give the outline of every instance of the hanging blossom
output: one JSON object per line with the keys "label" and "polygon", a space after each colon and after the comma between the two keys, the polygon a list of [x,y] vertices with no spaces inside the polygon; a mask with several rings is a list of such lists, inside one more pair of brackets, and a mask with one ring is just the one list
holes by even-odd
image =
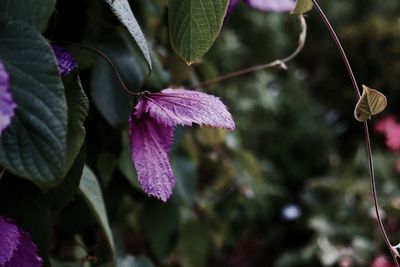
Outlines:
{"label": "hanging blossom", "polygon": [[376,123],[374,127],[375,131],[379,133],[384,134],[385,138],[385,143],[387,147],[393,151],[400,151],[400,123],[397,122],[396,118],[392,115],[385,117]]}
{"label": "hanging blossom", "polygon": [[0,266],[9,267],[38,267],[42,266],[42,260],[37,254],[37,247],[33,243],[29,234],[18,227],[15,222],[8,218],[0,216]]}
{"label": "hanging blossom", "polygon": [[180,125],[185,126],[191,126],[195,124],[234,130],[235,124],[230,113],[218,97],[199,92],[182,89],[165,89],[158,93],[144,93],[139,100],[134,112],[130,117],[130,134],[132,157],[138,176],[141,187],[149,196],[154,196],[165,202],[171,196],[175,183],[175,178],[170,165],[168,158],[170,147],[173,142],[173,138],[174,128]]}
{"label": "hanging blossom", "polygon": [[51,44],[53,50],[55,54],[57,61],[57,65],[60,75],[64,76],[68,74],[73,70],[78,67],[77,63],[76,63],[72,54],[61,46],[55,44]]}
{"label": "hanging blossom", "polygon": [[8,127],[11,122],[12,118],[14,115],[14,111],[16,107],[16,105],[9,90],[9,77],[8,73],[7,73],[4,65],[0,62],[0,135],[1,137],[2,132]]}
{"label": "hanging blossom", "polygon": [[[292,11],[295,8],[296,2],[295,0],[243,0],[247,5],[255,9],[266,12],[275,12],[279,13],[288,12]],[[226,16],[228,17],[232,12],[239,2],[241,0],[230,0],[229,3],[227,12]]]}

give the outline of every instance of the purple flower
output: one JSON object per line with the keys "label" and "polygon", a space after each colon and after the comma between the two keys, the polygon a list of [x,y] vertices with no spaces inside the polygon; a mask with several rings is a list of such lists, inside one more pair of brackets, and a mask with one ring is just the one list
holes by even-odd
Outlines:
{"label": "purple flower", "polygon": [[73,70],[78,67],[77,63],[76,63],[72,54],[68,51],[62,47],[54,44],[51,44],[57,60],[57,65],[60,75],[64,76],[68,74]]}
{"label": "purple flower", "polygon": [[221,128],[234,129],[235,125],[231,115],[224,104],[217,97],[203,93],[189,90],[179,89],[166,89],[158,93],[144,93],[135,108],[135,112],[130,116],[130,133],[132,156],[141,187],[148,195],[157,197],[165,202],[171,196],[175,183],[175,179],[168,159],[168,155],[170,147],[173,142],[173,132],[175,127],[179,125],[184,125],[191,126],[195,124]]}
{"label": "purple flower", "polygon": [[21,229],[10,219],[0,216],[0,266],[15,267],[38,267],[42,266],[42,262],[41,258],[37,254],[37,247],[33,244],[29,234]]}
{"label": "purple flower", "polygon": [[287,12],[291,11],[295,8],[296,2],[297,1],[291,0],[244,0],[244,2],[253,8],[263,11],[270,12]]}
{"label": "purple flower", "polygon": [[9,91],[9,76],[5,69],[4,65],[0,62],[0,137],[3,130],[8,127],[11,122],[11,120],[14,115],[14,109],[16,108],[16,104],[13,100],[12,96]]}
{"label": "purple flower", "polygon": [[236,7],[240,0],[230,0],[229,3],[227,10],[226,15],[225,17],[229,17],[230,15]]}

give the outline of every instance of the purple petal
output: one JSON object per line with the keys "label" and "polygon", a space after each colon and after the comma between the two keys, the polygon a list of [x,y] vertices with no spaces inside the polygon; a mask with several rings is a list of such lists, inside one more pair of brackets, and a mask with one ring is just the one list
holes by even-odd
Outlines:
{"label": "purple petal", "polygon": [[18,246],[20,236],[19,231],[17,226],[10,221],[10,220],[0,216],[0,266],[2,266],[9,262],[11,259]]}
{"label": "purple petal", "polygon": [[228,8],[226,14],[225,18],[226,17],[229,17],[230,15],[236,7],[240,0],[230,0],[229,3]]}
{"label": "purple petal", "polygon": [[270,12],[287,12],[291,11],[295,8],[296,2],[295,0],[244,0],[245,4],[246,3],[253,8],[263,11]]}
{"label": "purple petal", "polygon": [[21,230],[20,229],[20,234],[19,245],[12,258],[7,265],[9,267],[41,267],[42,265],[42,260],[37,254],[37,248],[32,242],[31,238],[29,234]]}
{"label": "purple petal", "polygon": [[165,89],[158,93],[152,93],[144,94],[139,101],[136,107],[135,115],[138,119],[145,113],[149,113],[151,117],[161,124],[173,127],[180,125],[185,125],[192,126],[193,123],[214,127],[231,129],[232,131],[235,127],[235,124],[230,113],[218,97],[190,90],[178,89]]}
{"label": "purple petal", "polygon": [[57,65],[60,75],[64,76],[68,74],[73,70],[78,67],[77,63],[76,63],[72,54],[68,51],[62,47],[54,44],[51,45],[55,54],[57,61]]}
{"label": "purple petal", "polygon": [[33,243],[29,234],[18,228],[14,222],[10,219],[0,216],[0,266],[15,267],[38,267],[42,266],[42,262],[41,258],[37,254],[37,247]]}
{"label": "purple petal", "polygon": [[11,120],[14,115],[14,110],[16,107],[15,101],[14,103],[12,96],[9,91],[9,76],[5,69],[4,65],[0,62],[0,136],[4,129],[8,127],[11,122]]}
{"label": "purple petal", "polygon": [[171,196],[175,183],[175,179],[168,158],[169,149],[173,141],[173,127],[160,124],[151,118],[150,118],[148,114],[143,114],[139,120],[133,114],[130,119],[130,133],[132,157],[138,176],[141,187],[149,196],[154,196],[165,202]]}

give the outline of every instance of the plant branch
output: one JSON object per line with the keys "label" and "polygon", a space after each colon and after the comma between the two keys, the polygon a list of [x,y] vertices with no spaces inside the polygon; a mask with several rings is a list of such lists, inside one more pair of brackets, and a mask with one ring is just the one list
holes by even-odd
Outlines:
{"label": "plant branch", "polygon": [[[386,232],[382,219],[380,212],[378,199],[376,187],[376,180],[374,170],[373,156],[371,143],[370,139],[368,123],[364,122],[364,128],[365,140],[368,158],[369,174],[371,183],[371,187],[375,212],[377,221],[383,237],[385,242],[388,247],[397,266],[400,267],[399,263],[397,262],[397,258],[400,257],[399,253],[396,249],[391,243]],[[358,84],[348,59],[346,54],[340,41],[328,19],[319,5],[316,0],[312,0],[315,8],[321,17],[324,23],[328,29],[331,35],[334,40],[344,62],[352,83],[357,99],[360,99],[361,96]]]}
{"label": "plant branch", "polygon": [[5,168],[2,168],[0,172],[0,181],[3,176],[5,172]]}
{"label": "plant branch", "polygon": [[304,47],[306,39],[307,29],[307,25],[305,20],[303,16],[299,16],[301,31],[299,38],[298,45],[294,52],[293,52],[288,56],[282,59],[279,59],[269,63],[255,66],[243,69],[226,74],[206,81],[200,82],[195,84],[190,87],[192,89],[210,86],[210,85],[214,84],[233,78],[263,70],[270,68],[276,67],[280,67],[284,69],[287,69],[286,63],[290,61],[294,58],[301,52]]}

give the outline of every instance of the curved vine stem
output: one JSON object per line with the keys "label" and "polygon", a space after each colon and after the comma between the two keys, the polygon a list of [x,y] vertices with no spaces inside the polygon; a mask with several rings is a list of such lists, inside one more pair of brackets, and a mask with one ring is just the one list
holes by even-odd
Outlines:
{"label": "curved vine stem", "polygon": [[[373,156],[371,143],[370,139],[368,123],[366,121],[364,124],[364,130],[366,146],[368,158],[369,174],[371,183],[371,187],[375,212],[377,221],[381,232],[385,242],[390,251],[396,265],[400,267],[400,265],[397,259],[400,257],[400,255],[396,247],[392,245],[389,239],[384,226],[380,212],[378,199],[376,185],[376,180],[374,170]],[[358,84],[348,59],[346,54],[340,41],[328,19],[319,5],[316,0],[312,0],[313,3],[316,9],[330,33],[338,49],[345,64],[346,68],[351,80],[357,99],[360,99],[361,96]]]}
{"label": "curved vine stem", "polygon": [[299,18],[301,28],[301,32],[299,36],[298,46],[296,48],[290,55],[282,59],[279,59],[266,64],[258,65],[244,69],[225,74],[221,76],[205,81],[201,82],[195,84],[190,87],[192,89],[210,86],[210,85],[214,84],[233,78],[263,70],[270,68],[279,67],[285,69],[287,69],[286,63],[290,61],[296,57],[300,53],[304,47],[306,39],[307,29],[307,25],[305,20],[303,16],[298,16]]}
{"label": "curved vine stem", "polygon": [[83,44],[69,42],[59,41],[51,41],[51,43],[61,44],[70,45],[82,48],[93,52],[101,56],[111,67],[123,90],[128,94],[136,96],[138,96],[142,94],[140,93],[133,92],[128,89],[121,76],[116,67],[113,63],[111,59],[103,52],[99,50]]}

